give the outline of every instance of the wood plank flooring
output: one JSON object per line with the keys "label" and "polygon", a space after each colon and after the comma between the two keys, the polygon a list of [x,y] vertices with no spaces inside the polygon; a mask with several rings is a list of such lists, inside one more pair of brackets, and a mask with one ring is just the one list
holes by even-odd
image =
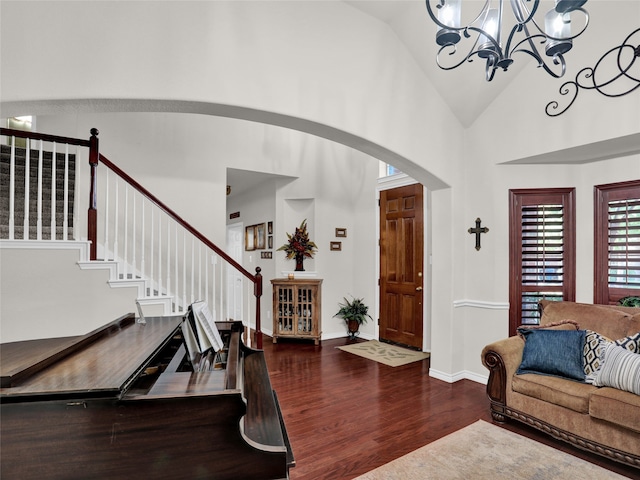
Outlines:
{"label": "wood plank flooring", "polygon": [[[324,340],[319,347],[310,342],[279,339],[276,345],[265,335],[263,345],[272,384],[277,393],[297,464],[290,472],[290,480],[346,480],[351,479],[481,419],[490,422],[489,408],[484,385],[465,379],[451,384],[429,377],[429,359],[394,368],[341,351],[335,347],[349,343],[347,339]],[[604,460],[556,441],[530,428],[509,423],[505,428],[555,447],[630,478],[640,478],[637,470]]]}

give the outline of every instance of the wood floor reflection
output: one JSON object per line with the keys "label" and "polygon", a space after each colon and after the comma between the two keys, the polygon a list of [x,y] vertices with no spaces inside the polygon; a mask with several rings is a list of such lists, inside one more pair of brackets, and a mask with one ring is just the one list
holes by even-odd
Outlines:
{"label": "wood floor reflection", "polygon": [[[290,472],[290,480],[346,480],[351,479],[481,419],[491,422],[484,385],[468,380],[463,380],[450,384],[429,376],[430,359],[398,367],[389,367],[340,350],[335,347],[349,343],[347,339],[325,340],[318,347],[309,342],[280,339],[276,345],[265,335],[263,346],[273,387],[277,393],[297,464]],[[640,472],[613,462],[609,462],[556,441],[532,429],[516,424],[508,424],[506,428],[562,450],[631,478],[640,478]]]}

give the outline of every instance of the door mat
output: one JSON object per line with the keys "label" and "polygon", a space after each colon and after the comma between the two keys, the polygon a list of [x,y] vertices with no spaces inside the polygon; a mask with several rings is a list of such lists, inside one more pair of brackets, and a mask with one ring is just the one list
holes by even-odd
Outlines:
{"label": "door mat", "polygon": [[388,344],[374,340],[357,343],[350,345],[335,347],[347,352],[394,367],[399,366],[429,358],[430,354],[428,353],[416,351]]}

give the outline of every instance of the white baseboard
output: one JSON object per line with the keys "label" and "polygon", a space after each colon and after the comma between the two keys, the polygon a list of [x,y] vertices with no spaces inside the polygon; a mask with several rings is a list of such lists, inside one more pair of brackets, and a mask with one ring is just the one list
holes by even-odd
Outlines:
{"label": "white baseboard", "polygon": [[448,383],[454,383],[460,380],[467,379],[479,383],[487,385],[486,384],[488,380],[488,375],[487,377],[480,375],[467,371],[458,372],[454,374],[449,374],[430,368],[429,372],[429,376],[444,381]]}

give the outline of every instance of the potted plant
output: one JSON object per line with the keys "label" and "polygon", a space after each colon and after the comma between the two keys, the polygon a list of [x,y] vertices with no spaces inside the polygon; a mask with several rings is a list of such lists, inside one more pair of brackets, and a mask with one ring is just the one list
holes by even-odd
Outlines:
{"label": "potted plant", "polygon": [[339,317],[344,319],[347,325],[349,338],[353,340],[358,333],[361,325],[367,322],[367,317],[372,320],[372,318],[368,313],[368,306],[363,303],[363,299],[352,297],[351,302],[344,297],[344,302],[338,304],[340,308],[338,312],[333,317]]}
{"label": "potted plant", "polygon": [[626,296],[628,297],[621,298],[618,303],[619,305],[627,307],[640,307],[640,297],[638,296]]}

